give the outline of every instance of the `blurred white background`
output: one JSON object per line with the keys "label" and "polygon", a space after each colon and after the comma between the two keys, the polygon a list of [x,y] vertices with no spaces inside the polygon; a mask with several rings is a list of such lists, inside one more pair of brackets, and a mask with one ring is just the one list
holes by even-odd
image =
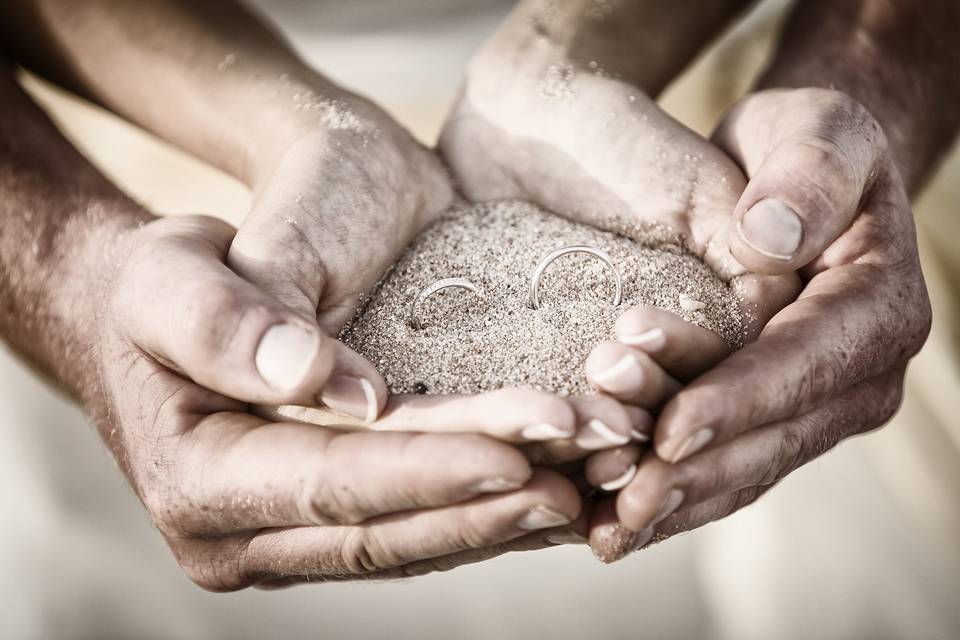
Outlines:
{"label": "blurred white background", "polygon": [[[82,414],[37,379],[7,351],[0,349],[0,492],[5,524],[0,532],[0,638],[253,638],[257,637],[404,638],[949,638],[960,637],[960,512],[960,440],[956,416],[960,415],[954,289],[960,251],[927,245],[925,261],[938,312],[934,336],[910,372],[908,397],[900,416],[885,431],[852,441],[793,475],[752,508],[701,531],[678,538],[612,566],[600,566],[585,548],[566,548],[513,556],[407,582],[386,584],[329,584],[271,593],[252,591],[221,596],[202,592],[184,577]],[[434,140],[468,58],[512,3],[477,0],[382,0],[330,1],[258,0],[254,4],[276,21],[305,57],[335,79],[376,99],[427,143]],[[92,107],[28,79],[29,88],[96,163],[127,190],[159,213],[206,212],[241,221],[249,196],[240,184]],[[664,101],[671,112],[703,133],[746,85],[760,64],[780,12],[776,2],[733,33],[669,92]],[[941,242],[960,239],[960,158],[956,153],[918,207],[923,223]]]}

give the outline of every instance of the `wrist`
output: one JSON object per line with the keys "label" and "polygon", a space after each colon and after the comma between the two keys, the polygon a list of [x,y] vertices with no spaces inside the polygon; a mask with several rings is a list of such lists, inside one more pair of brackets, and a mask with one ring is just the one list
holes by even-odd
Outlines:
{"label": "wrist", "polygon": [[817,87],[840,91],[864,106],[880,122],[889,141],[892,155],[909,189],[916,192],[937,161],[950,147],[960,125],[960,116],[954,106],[960,99],[960,87],[954,77],[958,49],[952,34],[960,24],[960,12],[952,2],[917,3],[903,0],[881,3],[837,3],[824,0],[798,3],[788,22],[773,60],[758,84],[760,88],[794,88]]}
{"label": "wrist", "polygon": [[99,393],[99,358],[104,337],[104,317],[116,271],[124,261],[133,244],[132,236],[153,217],[128,199],[119,195],[115,197],[99,198],[76,204],[83,209],[81,215],[73,215],[56,233],[56,238],[42,264],[37,266],[35,277],[43,279],[34,292],[23,292],[39,302],[34,318],[21,318],[21,325],[32,326],[39,334],[23,336],[31,343],[23,349],[68,391],[88,405]]}

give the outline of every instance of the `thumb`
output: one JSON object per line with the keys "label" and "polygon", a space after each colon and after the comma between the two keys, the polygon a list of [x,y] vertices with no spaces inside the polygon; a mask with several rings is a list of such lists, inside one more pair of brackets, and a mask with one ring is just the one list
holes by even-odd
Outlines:
{"label": "thumb", "polygon": [[[185,216],[156,221],[155,235],[134,252],[117,289],[121,293],[117,303],[126,320],[127,338],[135,345],[210,390],[246,402],[268,404],[293,403],[311,405],[327,400],[361,419],[374,419],[387,399],[383,382],[371,365],[356,367],[345,352],[349,351],[310,321],[232,272],[223,262],[234,233],[230,226],[212,218]],[[379,382],[383,391],[379,393],[371,380]],[[350,386],[346,376],[358,382]]]}
{"label": "thumb", "polygon": [[735,209],[728,237],[731,252],[746,268],[757,273],[780,274],[796,270],[810,263],[849,227],[886,151],[886,139],[880,126],[863,106],[839,92],[817,89],[766,91],[749,97],[728,116],[715,135],[715,141],[745,168],[749,182]]}

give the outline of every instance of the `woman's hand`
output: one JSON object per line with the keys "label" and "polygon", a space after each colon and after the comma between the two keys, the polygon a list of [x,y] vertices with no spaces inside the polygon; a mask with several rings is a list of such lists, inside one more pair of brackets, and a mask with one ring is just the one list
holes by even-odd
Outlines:
{"label": "woman's hand", "polygon": [[[717,520],[749,504],[786,475],[851,436],[879,427],[893,415],[899,405],[906,363],[921,348],[930,326],[930,309],[917,252],[912,215],[900,176],[892,161],[882,130],[866,109],[841,93],[818,89],[763,91],[741,101],[719,128],[714,140],[746,169],[750,181],[735,210],[729,241],[739,259],[760,271],[783,271],[801,266],[806,285],[798,300],[772,318],[755,342],[716,365],[679,392],[665,407],[656,426],[654,451],[645,456],[633,478],[613,500],[596,510],[591,541],[609,559],[649,542]],[[657,323],[633,311],[620,320],[621,340],[658,328]],[[701,329],[676,330],[663,344],[694,344]],[[627,402],[643,386],[625,379],[614,395]],[[626,540],[615,553],[608,550],[617,540]],[[618,520],[632,533],[626,536],[614,523]]]}
{"label": "woman's hand", "polygon": [[[731,256],[727,230],[731,214],[746,183],[742,171],[724,152],[663,112],[639,83],[653,84],[653,92],[663,84],[663,71],[676,67],[674,58],[686,56],[685,39],[680,36],[662,59],[623,68],[622,57],[610,58],[611,52],[584,50],[576,45],[598,35],[585,14],[556,19],[555,32],[538,33],[536,11],[523,2],[503,28],[489,40],[472,61],[461,94],[442,132],[440,150],[452,169],[457,185],[470,200],[523,199],[576,220],[645,240],[658,239],[683,244],[734,286],[742,298],[748,339],[753,338],[768,318],[796,296],[798,281],[789,273],[765,277],[750,273]],[[669,16],[645,16],[647,9],[618,7],[606,19],[612,24],[619,20],[637,22],[634,39],[662,36],[656,21],[671,23]],[[623,76],[605,68],[604,60],[609,60]],[[647,26],[639,20],[648,17],[655,21]]]}

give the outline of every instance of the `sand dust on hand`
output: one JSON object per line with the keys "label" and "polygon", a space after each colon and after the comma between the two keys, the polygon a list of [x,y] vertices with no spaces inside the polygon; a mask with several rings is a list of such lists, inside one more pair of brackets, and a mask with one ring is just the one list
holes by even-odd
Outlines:
{"label": "sand dust on hand", "polygon": [[[352,322],[344,328],[339,338],[373,363],[385,377],[390,393],[476,393],[515,385],[562,394],[590,393],[583,371],[584,361],[595,344],[614,338],[613,328],[617,317],[633,305],[650,305],[665,309],[721,335],[735,348],[742,332],[736,294],[707,265],[681,247],[658,240],[648,244],[570,221],[523,202],[503,201],[455,208],[425,230],[364,300]],[[544,273],[540,287],[540,308],[534,311],[528,300],[531,273],[545,255],[568,245],[587,245],[607,252],[623,278],[623,302],[613,306],[615,279],[608,266],[593,257],[575,254],[559,257]],[[412,302],[423,288],[444,278],[465,278],[479,287],[480,295],[460,289],[447,289],[428,298],[418,309],[419,329],[409,323]]]}

